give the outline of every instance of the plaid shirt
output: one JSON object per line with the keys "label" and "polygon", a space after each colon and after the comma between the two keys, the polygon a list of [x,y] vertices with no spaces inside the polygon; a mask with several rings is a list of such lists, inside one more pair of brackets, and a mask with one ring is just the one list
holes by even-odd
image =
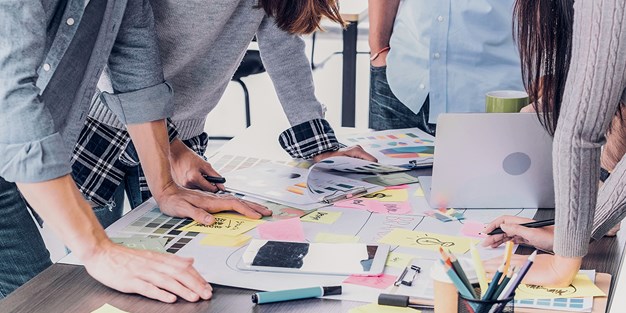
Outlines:
{"label": "plaid shirt", "polygon": [[[104,206],[110,202],[117,187],[123,182],[126,172],[139,166],[139,181],[142,198],[146,200],[151,197],[146,179],[135,153],[129,147],[131,140],[128,132],[99,122],[92,118],[88,117],[74,150],[71,162],[74,179],[85,198],[96,206]],[[342,147],[335,137],[334,132],[326,120],[316,119],[295,126],[283,132],[279,137],[280,145],[294,158],[301,158],[308,159],[326,151],[335,151]],[[200,135],[183,141],[183,143],[199,155],[204,157],[208,142],[208,137],[205,132]],[[170,142],[176,138],[177,132],[174,125],[168,120],[168,131]]]}

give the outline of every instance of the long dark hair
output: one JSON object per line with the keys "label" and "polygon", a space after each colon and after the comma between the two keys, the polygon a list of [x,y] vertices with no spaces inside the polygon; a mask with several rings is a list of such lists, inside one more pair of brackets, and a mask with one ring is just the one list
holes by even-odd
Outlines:
{"label": "long dark hair", "polygon": [[347,25],[340,15],[337,0],[259,0],[258,5],[265,11],[267,15],[275,18],[277,26],[281,29],[290,33],[297,34],[308,34],[320,29],[320,22],[322,17],[325,17],[344,26]]}
{"label": "long dark hair", "polygon": [[522,80],[542,124],[552,136],[555,132],[571,59],[573,18],[573,0],[515,0],[513,19],[514,23],[513,30],[520,54],[522,71]]}

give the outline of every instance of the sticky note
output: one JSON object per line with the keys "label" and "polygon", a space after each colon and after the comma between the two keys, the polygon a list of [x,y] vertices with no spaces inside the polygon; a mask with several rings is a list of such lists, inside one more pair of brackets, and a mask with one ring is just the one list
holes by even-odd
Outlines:
{"label": "sticky note", "polygon": [[315,238],[315,242],[324,243],[358,243],[361,237],[357,236],[326,233],[321,232],[317,234]]}
{"label": "sticky note", "polygon": [[107,303],[104,304],[104,305],[97,309],[91,312],[94,313],[129,313],[126,311],[124,311],[117,308]]}
{"label": "sticky note", "polygon": [[439,246],[454,253],[462,254],[468,252],[473,241],[477,242],[477,240],[473,240],[463,237],[445,235],[429,232],[411,231],[409,230],[396,228],[380,239],[379,242],[387,244],[435,251],[439,251]]}
{"label": "sticky note", "polygon": [[302,224],[299,218],[293,218],[271,222],[267,222],[258,226],[257,228],[259,235],[261,239],[270,240],[295,241],[304,241],[305,238],[303,229]]}
{"label": "sticky note", "polygon": [[409,202],[382,202],[374,201],[368,209],[371,212],[385,214],[407,214],[412,212],[412,208]]}
{"label": "sticky note", "polygon": [[389,190],[407,189],[408,189],[409,186],[405,184],[401,184],[403,185],[391,186],[387,186],[386,189]]}
{"label": "sticky note", "polygon": [[405,189],[387,189],[382,191],[376,192],[369,194],[363,196],[363,198],[370,199],[374,199],[379,201],[390,202],[404,202],[408,200],[408,191]]}
{"label": "sticky note", "polygon": [[326,224],[332,224],[336,222],[340,217],[342,213],[341,212],[327,211],[318,210],[301,217],[301,221],[306,222],[310,222]]}
{"label": "sticky note", "polygon": [[371,304],[364,305],[350,309],[347,313],[421,313],[421,311],[412,308],[381,305],[374,303],[369,303]]}
{"label": "sticky note", "polygon": [[425,197],[425,195],[423,189],[420,187],[418,187],[414,194],[414,196],[419,197]]}
{"label": "sticky note", "polygon": [[404,269],[412,259],[416,258],[416,256],[408,254],[396,252],[389,252],[386,262],[386,266],[394,267],[397,268]]}
{"label": "sticky note", "polygon": [[129,248],[154,251],[159,252],[164,252],[166,251],[164,247],[167,242],[166,238],[143,238],[137,237],[121,238],[114,237],[110,238],[112,242],[123,245]]}
{"label": "sticky note", "polygon": [[606,296],[606,294],[594,284],[588,276],[583,274],[578,274],[570,286],[563,288],[557,288],[540,286],[534,285],[522,284],[516,289],[515,298],[517,300],[532,299],[544,299],[567,298],[587,297]]}
{"label": "sticky note", "polygon": [[347,278],[343,283],[352,284],[370,287],[380,289],[385,289],[393,284],[396,280],[396,276],[391,275],[387,274],[383,274],[379,276],[360,276],[352,275]]}
{"label": "sticky note", "polygon": [[235,247],[241,246],[251,240],[252,237],[246,234],[235,236],[224,235],[216,234],[207,234],[207,236],[203,238],[200,242],[201,245],[212,246]]}
{"label": "sticky note", "polygon": [[481,234],[481,233],[484,229],[485,224],[482,223],[482,222],[467,220],[468,221],[463,221],[463,225],[460,231],[463,236],[469,237],[480,238],[484,238],[488,236],[485,234]]}
{"label": "sticky note", "polygon": [[344,208],[357,209],[364,210],[368,210],[368,208],[372,206],[379,201],[372,200],[368,199],[358,198],[352,198],[354,199],[350,199],[334,203],[334,206]]}
{"label": "sticky note", "polygon": [[248,218],[241,216],[232,214],[214,215],[215,223],[210,225],[206,225],[195,222],[195,221],[185,226],[178,229],[180,231],[195,232],[211,234],[217,234],[235,236],[242,234],[256,227],[264,221],[248,219]]}

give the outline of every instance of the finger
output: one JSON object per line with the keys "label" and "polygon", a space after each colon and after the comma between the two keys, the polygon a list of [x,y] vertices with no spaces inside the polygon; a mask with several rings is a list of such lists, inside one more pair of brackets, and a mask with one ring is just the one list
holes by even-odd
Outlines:
{"label": "finger", "polygon": [[245,200],[241,200],[243,203],[247,205],[251,208],[257,212],[261,213],[264,216],[270,216],[274,213],[271,210],[264,206],[250,201]]}
{"label": "finger", "polygon": [[210,225],[214,223],[215,219],[210,213],[203,209],[195,206],[187,202],[187,205],[180,209],[180,216],[190,218],[199,223],[206,225]]}
{"label": "finger", "polygon": [[499,234],[495,235],[492,235],[485,238],[481,244],[484,247],[493,246],[496,242],[500,242],[505,235],[503,234]]}
{"label": "finger", "polygon": [[[154,253],[159,257],[152,257],[160,261],[159,264],[164,264],[169,265],[177,270],[178,272],[169,271],[170,267],[162,267],[158,269],[167,274],[171,275],[178,274],[181,272],[188,274],[191,278],[199,283],[198,287],[191,289],[197,292],[201,289],[206,289],[211,292],[213,289],[193,266],[194,260],[193,258],[182,257],[170,254],[159,253]],[[190,285],[186,285],[189,287],[194,287]]]}
{"label": "finger", "polygon": [[536,229],[525,227],[518,224],[501,224],[501,229],[505,232],[508,237],[520,237],[525,239],[533,243],[533,239],[536,237],[538,229]]}
{"label": "finger", "polygon": [[346,154],[351,157],[366,160],[372,162],[378,162],[378,160],[373,156],[366,152],[361,146],[357,145],[357,146],[352,147],[346,151]]}
{"label": "finger", "polygon": [[[205,162],[201,169],[200,169],[202,173],[209,176],[218,177],[224,177],[221,175],[214,169],[210,163],[206,162]],[[223,184],[214,184],[218,190],[225,191],[225,188]]]}
{"label": "finger", "polygon": [[214,183],[209,182],[200,172],[196,172],[198,173],[194,174],[191,180],[191,183],[195,189],[199,189],[205,191],[213,192],[213,193],[218,191],[219,190],[216,184]]}
{"label": "finger", "polygon": [[157,271],[150,271],[145,273],[141,273],[140,277],[147,282],[161,289],[171,293],[180,297],[190,302],[195,302],[200,299],[200,295],[196,293],[185,287],[170,275],[166,275]]}
{"label": "finger", "polygon": [[[201,275],[197,272],[193,266],[193,260],[185,259],[181,261],[174,260],[170,258],[169,260],[164,258],[156,269],[168,276],[163,279],[176,278],[176,283],[181,286],[175,286],[176,290],[165,288],[165,289],[179,295],[189,301],[197,301],[197,297],[204,299],[209,299],[212,295],[212,288]],[[178,292],[187,292],[186,296]],[[160,254],[163,256],[169,257],[171,255]]]}
{"label": "finger", "polygon": [[233,197],[231,198],[227,198],[215,200],[211,201],[207,206],[207,210],[211,212],[217,212],[230,210],[235,211],[249,218],[260,219],[262,215],[248,206],[238,199]]}
{"label": "finger", "polygon": [[142,280],[138,279],[133,279],[130,283],[130,289],[128,292],[136,293],[152,299],[158,300],[162,302],[168,303],[172,303],[176,301],[177,297],[173,294],[159,288],[154,285]]}
{"label": "finger", "polygon": [[505,243],[508,241],[509,241],[513,238],[507,236],[503,236],[500,240],[496,241],[493,242],[491,246],[492,248],[496,248]]}

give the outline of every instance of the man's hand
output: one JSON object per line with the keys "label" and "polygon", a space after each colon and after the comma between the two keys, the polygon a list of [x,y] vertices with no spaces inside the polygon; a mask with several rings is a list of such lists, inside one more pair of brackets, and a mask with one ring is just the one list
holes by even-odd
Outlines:
{"label": "man's hand", "polygon": [[[555,287],[566,287],[570,285],[580,268],[582,258],[568,258],[556,255],[542,254],[538,254],[527,275],[524,277],[523,282],[527,284]],[[497,269],[502,263],[502,257],[497,257],[484,262],[484,268],[488,279],[492,278]],[[515,266],[519,269],[526,261],[528,256],[513,254],[511,261],[511,266]]]}
{"label": "man's hand", "polygon": [[224,191],[225,189],[223,184],[217,184],[211,183],[205,179],[203,175],[222,177],[219,173],[212,168],[211,164],[207,162],[184,144],[181,140],[175,139],[170,145],[170,164],[174,181],[180,186],[191,189],[198,189],[211,192]]}
{"label": "man's hand", "polygon": [[226,211],[235,211],[240,213],[249,218],[258,219],[264,216],[270,216],[272,211],[261,205],[248,201],[242,200],[231,195],[213,194],[200,191],[187,189],[179,186],[172,181],[166,188],[157,194],[153,193],[154,196],[159,205],[161,212],[170,216],[191,218],[200,223],[207,225],[214,223],[216,219],[210,214]]}
{"label": "man's hand", "polygon": [[312,160],[317,163],[324,159],[331,157],[340,156],[345,156],[354,158],[361,159],[373,162],[379,161],[374,157],[365,151],[360,145],[353,146],[344,148],[334,151],[322,153],[312,158]]}
{"label": "man's hand", "polygon": [[554,238],[554,226],[549,226],[538,228],[530,228],[519,225],[525,223],[532,222],[535,220],[514,216],[501,216],[485,226],[483,233],[487,234],[495,229],[499,226],[504,232],[504,234],[492,235],[485,239],[482,243],[483,246],[489,246],[495,248],[510,240],[517,244],[531,245],[541,250],[548,251],[552,251]]}
{"label": "man's hand", "polygon": [[164,302],[170,303],[175,302],[178,296],[190,302],[195,302],[201,299],[210,299],[212,295],[212,288],[193,267],[193,259],[180,257],[173,255],[142,250],[136,250],[117,245],[107,240],[101,246],[96,253],[83,259],[86,269],[90,275],[105,285],[125,293],[135,293]]}

